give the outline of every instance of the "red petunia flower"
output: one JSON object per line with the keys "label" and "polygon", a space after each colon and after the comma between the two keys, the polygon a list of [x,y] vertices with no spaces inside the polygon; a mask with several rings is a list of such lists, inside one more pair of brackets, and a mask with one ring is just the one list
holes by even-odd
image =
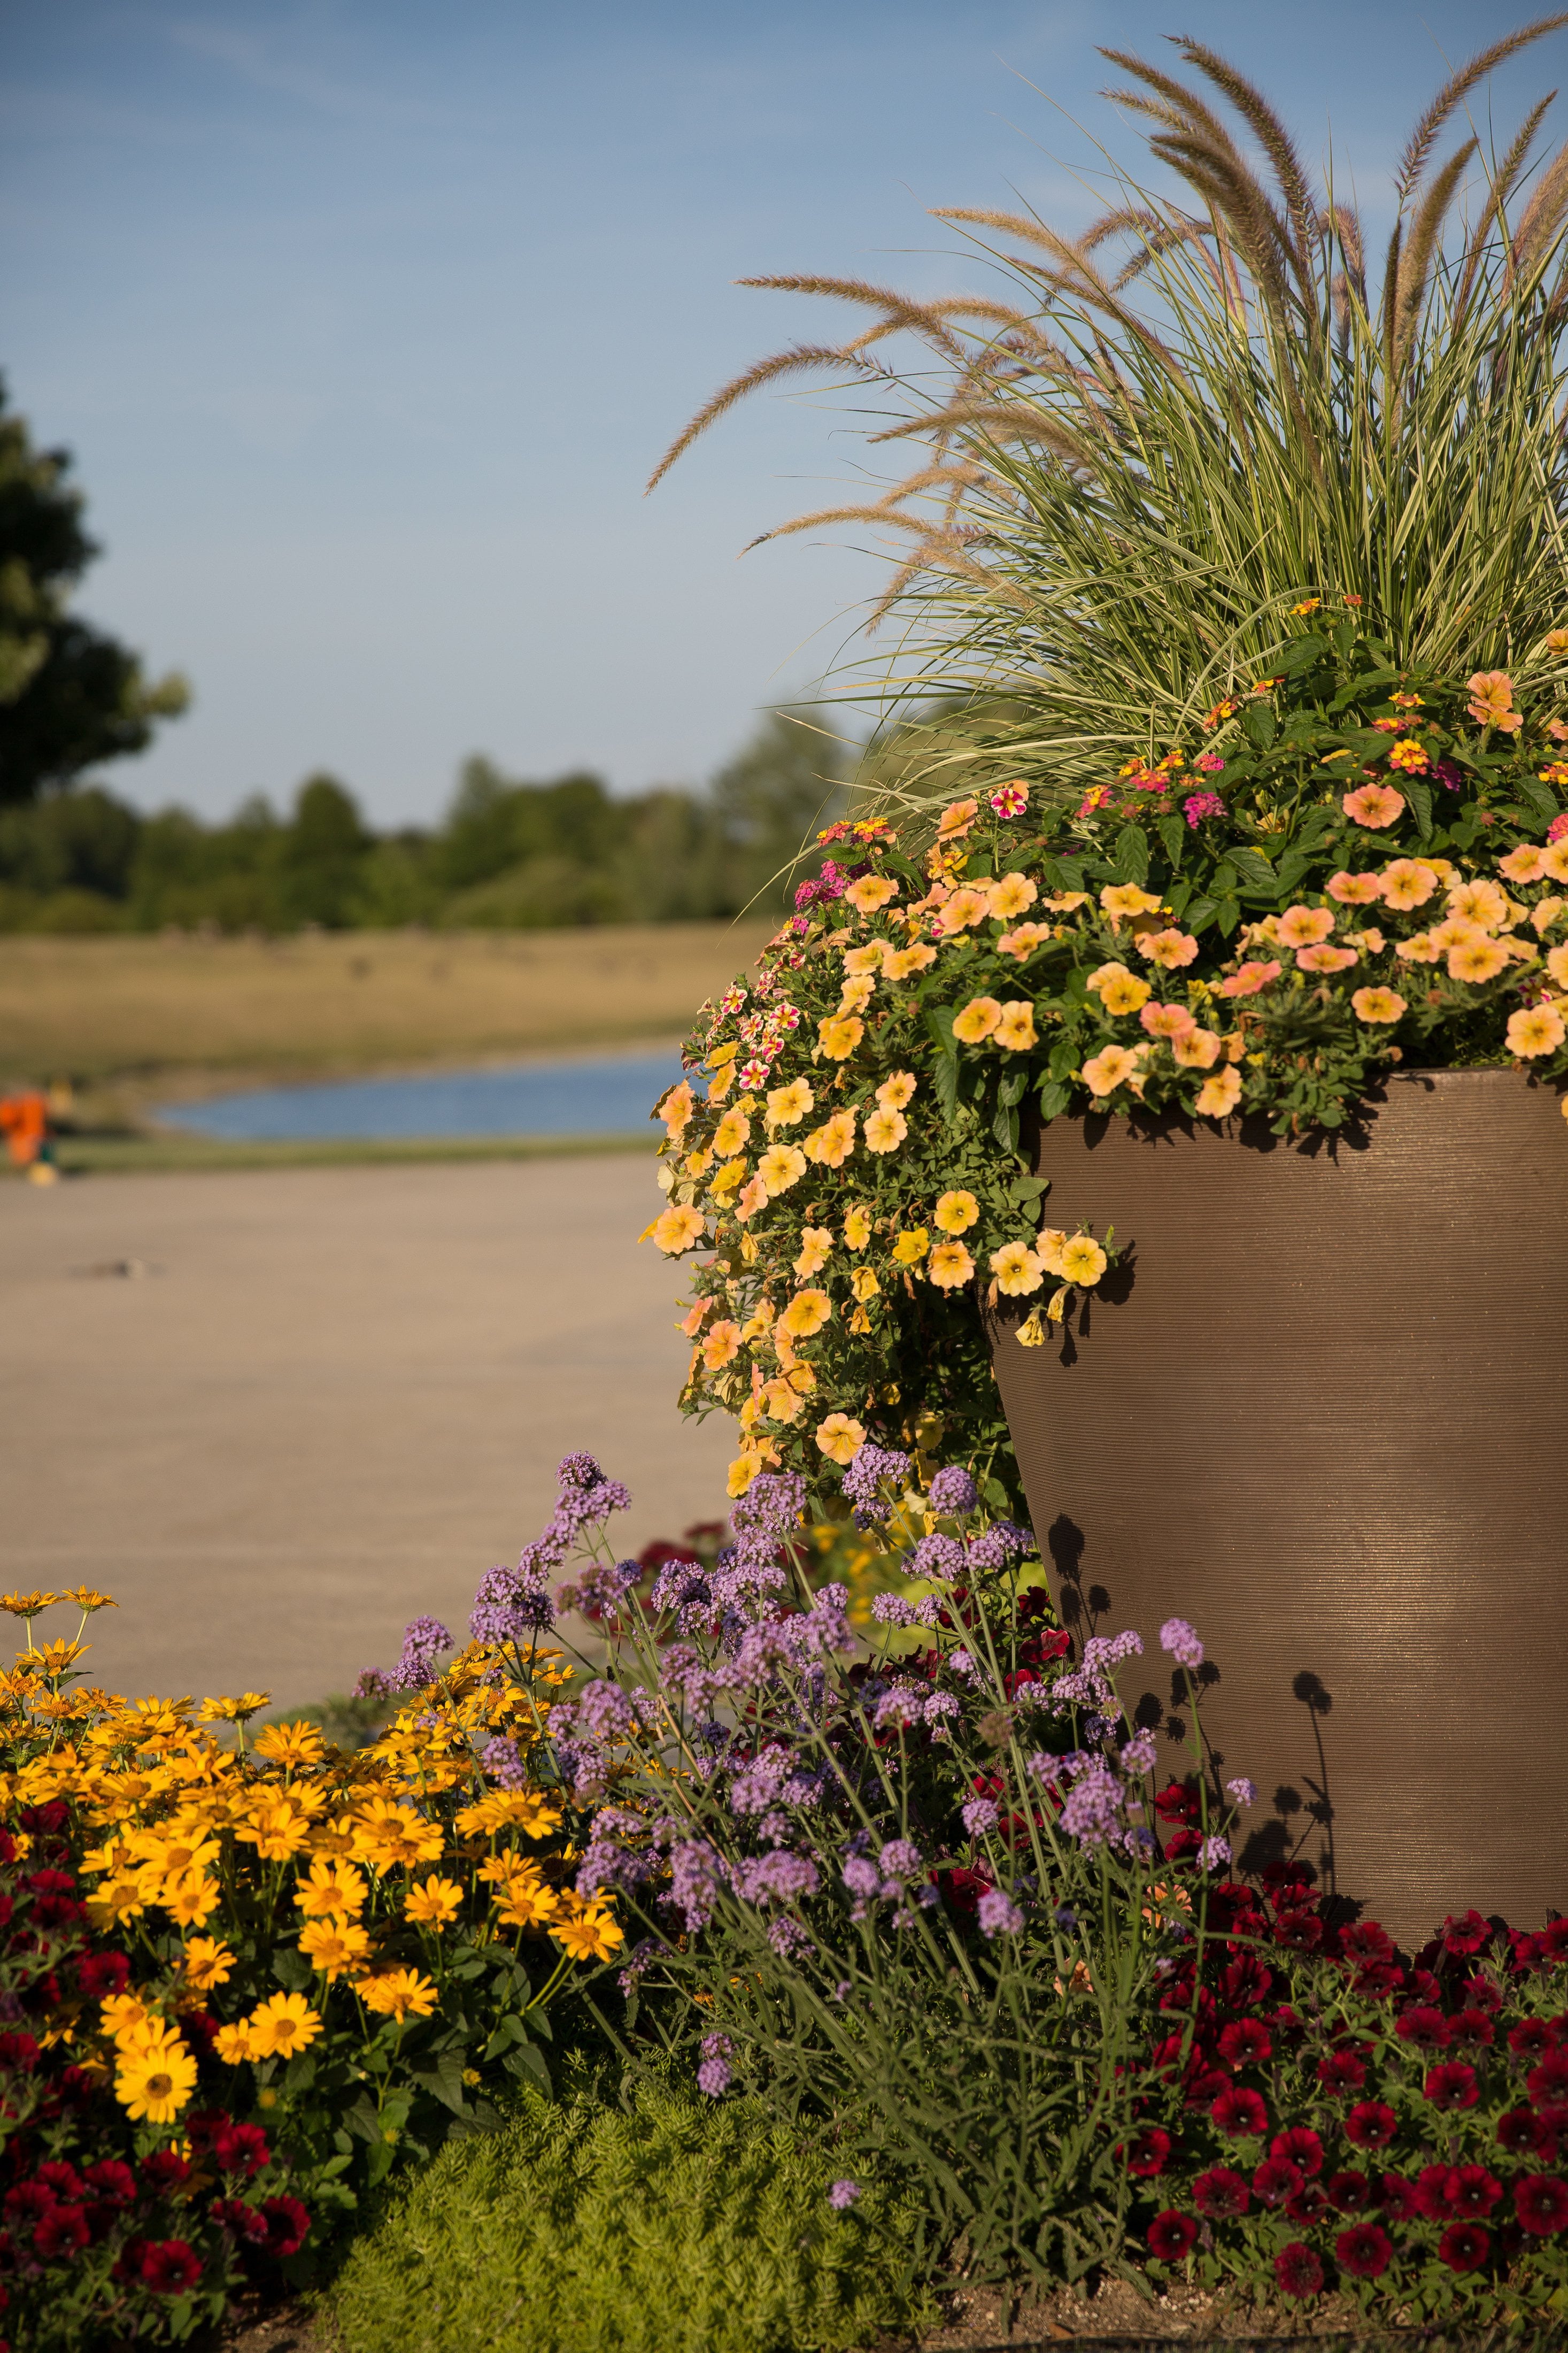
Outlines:
{"label": "red petunia flower", "polygon": [[1554,2176],[1532,2175],[1515,2183],[1513,2195],[1517,2215],[1521,2228],[1536,2236],[1552,2236],[1568,2228],[1568,2183]]}
{"label": "red petunia flower", "polygon": [[1390,2146],[1396,2136],[1397,2120],[1394,2110],[1384,2103],[1368,2100],[1359,2103],[1351,2110],[1344,2126],[1346,2137],[1355,2146],[1373,2148],[1382,2148]]}
{"label": "red petunia flower", "polygon": [[1568,2052],[1554,2049],[1527,2075],[1527,2090],[1532,2102],[1539,2106],[1554,2105],[1568,2100]]}
{"label": "red petunia flower", "polygon": [[1416,2186],[1398,2174],[1384,2173],[1379,2186],[1378,2201],[1383,2210],[1391,2219],[1406,2220],[1418,2217],[1420,2211]]}
{"label": "red petunia flower", "polygon": [[1364,2063],[1354,2052],[1331,2052],[1319,2062],[1316,2072],[1318,2081],[1331,2095],[1342,2096],[1361,2090],[1365,2083],[1367,2071]]}
{"label": "red petunia flower", "polygon": [[1127,2169],[1134,2175],[1142,2178],[1152,2178],[1163,2171],[1169,2160],[1173,2146],[1172,2136],[1163,2128],[1152,2126],[1143,2129],[1131,2146],[1126,2158]]}
{"label": "red petunia flower", "polygon": [[1211,2220],[1233,2219],[1247,2214],[1250,2205],[1250,2193],[1244,2177],[1228,2167],[1215,2167],[1197,2177],[1193,2185],[1194,2201],[1201,2214]]}
{"label": "red petunia flower", "polygon": [[1333,2174],[1327,2183],[1327,2192],[1331,2204],[1341,2211],[1352,2213],[1373,2203],[1373,2188],[1369,2176],[1354,2170],[1342,2170]]}
{"label": "red petunia flower", "polygon": [[1274,2158],[1294,2162],[1307,2177],[1315,2177],[1321,2171],[1323,2155],[1322,2144],[1319,2135],[1308,2126],[1289,2127],[1276,2135],[1270,2145],[1270,2154]]}
{"label": "red petunia flower", "polygon": [[1534,2155],[1550,2159],[1556,2152],[1556,2135],[1547,2124],[1526,2108],[1518,2108],[1501,2115],[1496,2127],[1496,2137],[1500,2146],[1510,2155]]}
{"label": "red petunia flower", "polygon": [[[283,2258],[296,2253],[310,2231],[310,2218],[304,2204],[296,2198],[285,2195],[266,2200],[260,2210],[267,2227],[266,2252],[275,2258]],[[1195,2226],[1192,2226],[1195,2237]]]}
{"label": "red petunia flower", "polygon": [[1316,1913],[1300,1909],[1279,1912],[1276,1918],[1275,1937],[1278,1944],[1289,1949],[1304,1952],[1314,1951],[1323,1944],[1324,1924]]}
{"label": "red petunia flower", "polygon": [[1321,2184],[1313,2180],[1306,2180],[1286,2201],[1284,2211],[1289,2218],[1303,2226],[1314,2225],[1331,2211],[1329,2200]]}
{"label": "red petunia flower", "polygon": [[1448,2038],[1448,2023],[1441,2010],[1431,2005],[1416,2004],[1403,2012],[1396,2022],[1395,2031],[1400,2039],[1420,2050],[1434,2051],[1446,2047]]}
{"label": "red petunia flower", "polygon": [[156,2193],[163,2193],[181,2187],[190,2179],[193,2169],[191,2163],[171,2147],[153,2151],[142,2162],[142,2171],[144,2181]]}
{"label": "red petunia flower", "polygon": [[1268,2130],[1268,2111],[1261,2096],[1251,2089],[1232,2085],[1215,2100],[1210,2114],[1218,2129],[1230,2137],[1259,2137]]}
{"label": "red petunia flower", "polygon": [[1451,2063],[1429,2070],[1424,2083],[1424,2095],[1430,2104],[1446,2112],[1457,2112],[1469,2109],[1477,2104],[1479,2094],[1476,2071],[1466,2063]]}
{"label": "red petunia flower", "polygon": [[48,2189],[54,2198],[60,2201],[79,2201],[83,2193],[83,2183],[76,2169],[67,2161],[56,2160],[41,2164],[37,2169],[37,2181]]}
{"label": "red petunia flower", "polygon": [[1393,2244],[1385,2231],[1377,2223],[1365,2222],[1353,2225],[1335,2238],[1335,2256],[1341,2266],[1353,2277],[1370,2279],[1378,2278],[1386,2270],[1393,2255]]}
{"label": "red petunia flower", "polygon": [[85,2180],[100,2200],[122,2209],[133,2203],[136,2193],[135,2179],[130,2167],[120,2159],[101,2159],[86,2168]]}
{"label": "red petunia flower", "polygon": [[1201,1820],[1201,1804],[1195,1780],[1190,1779],[1184,1784],[1172,1781],[1153,1800],[1156,1815],[1161,1821],[1173,1825],[1193,1825]]}
{"label": "red petunia flower", "polygon": [[1219,1997],[1227,2009],[1239,2010],[1256,2007],[1267,2000],[1273,1987],[1273,1973],[1256,1954],[1246,1953],[1230,1961],[1221,1974]]}
{"label": "red petunia flower", "polygon": [[1146,2242],[1151,2258],[1164,2263],[1174,2263],[1183,2260],[1190,2251],[1197,2236],[1197,2227],[1191,2218],[1174,2210],[1166,2210],[1155,2217],[1147,2229]]}
{"label": "red petunia flower", "polygon": [[1320,2257],[1302,2242],[1294,2241],[1282,2248],[1275,2257],[1275,2274],[1282,2293],[1293,2298],[1303,2299],[1318,2295],[1323,2285],[1324,2273]]}
{"label": "red petunia flower", "polygon": [[1459,2220],[1487,2219],[1502,2195],[1502,2185],[1483,2165],[1466,2164],[1452,2169],[1449,2185],[1449,2198],[1452,2213]]}
{"label": "red petunia flower", "polygon": [[1458,2222],[1449,2226],[1442,2234],[1437,2250],[1439,2259],[1456,2273],[1463,2274],[1479,2270],[1486,2261],[1490,2249],[1490,2237],[1487,2230],[1473,2222]]}
{"label": "red petunia flower", "polygon": [[155,2293],[174,2295],[195,2285],[201,2276],[201,2262],[188,2243],[183,2240],[173,2239],[146,2244],[141,2253],[140,2274],[143,2283]]}
{"label": "red petunia flower", "polygon": [[77,1965],[78,1984],[82,1993],[90,2000],[100,2000],[124,1991],[130,1978],[130,1962],[124,1954],[113,1951],[84,1956]]}
{"label": "red petunia flower", "polygon": [[259,2126],[248,2124],[235,2124],[225,2127],[216,2134],[212,2144],[214,2157],[220,2168],[226,2173],[240,2172],[253,2178],[268,2161],[270,2153],[266,2134]]}
{"label": "red petunia flower", "polygon": [[1545,2058],[1554,2046],[1549,2021],[1540,2018],[1529,2018],[1521,2021],[1510,2029],[1507,2038],[1508,2047],[1516,2057],[1528,2062],[1536,2062]]}
{"label": "red petunia flower", "polygon": [[1303,2177],[1299,2168],[1288,2159],[1268,2158],[1260,2163],[1254,2171],[1251,2187],[1261,2203],[1269,2208],[1281,2207],[1302,2186]]}
{"label": "red petunia flower", "polygon": [[1352,1924],[1342,1932],[1341,1947],[1346,1955],[1373,1961],[1385,1961],[1393,1957],[1394,1947],[1393,1940],[1378,1922],[1368,1920]]}
{"label": "red petunia flower", "polygon": [[1270,2036],[1260,2021],[1250,2018],[1232,2021],[1220,2031],[1217,2047],[1220,2058],[1233,2067],[1260,2064],[1271,2055],[1273,2046]]}
{"label": "red petunia flower", "polygon": [[37,2064],[39,2055],[39,2045],[31,2034],[18,2030],[0,2031],[0,2067],[9,2072],[30,2072]]}
{"label": "red petunia flower", "polygon": [[1455,2218],[1459,2211],[1451,2193],[1450,2183],[1457,2183],[1457,2170],[1442,2163],[1423,2167],[1415,2185],[1415,2201],[1417,2211],[1426,2220],[1447,2221]]}
{"label": "red petunia flower", "polygon": [[1445,1952],[1457,1957],[1467,1957],[1479,1952],[1493,1935],[1490,1924],[1472,1908],[1458,1919],[1450,1916],[1445,1922],[1440,1935]]}
{"label": "red petunia flower", "polygon": [[1495,2039],[1495,2031],[1488,2016],[1479,2008],[1468,2008],[1456,2014],[1448,2022],[1448,2047],[1458,2050],[1483,2051],[1492,2046]]}
{"label": "red petunia flower", "polygon": [[80,2206],[73,2204],[59,2204],[52,2207],[39,2221],[34,2232],[34,2246],[39,2256],[46,2261],[72,2256],[89,2243],[90,2233],[87,2218]]}

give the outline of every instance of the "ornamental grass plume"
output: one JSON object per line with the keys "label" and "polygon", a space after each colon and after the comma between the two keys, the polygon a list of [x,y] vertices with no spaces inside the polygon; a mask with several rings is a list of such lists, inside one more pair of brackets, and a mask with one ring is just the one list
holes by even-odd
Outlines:
{"label": "ornamental grass plume", "polygon": [[1568,151],[1537,146],[1552,99],[1536,103],[1500,156],[1472,133],[1443,147],[1491,69],[1568,22],[1559,12],[1494,41],[1448,78],[1415,122],[1394,173],[1394,224],[1378,260],[1330,158],[1317,181],[1269,100],[1233,65],[1196,39],[1173,40],[1180,70],[1115,49],[1101,52],[1127,79],[1106,95],[1141,129],[1166,185],[1155,191],[1108,154],[1112,202],[1076,237],[1026,211],[941,208],[994,271],[994,290],[924,300],[859,280],[802,273],[742,282],[847,301],[868,322],[844,343],[793,346],[757,364],[718,391],[670,446],[648,485],[748,393],[820,375],[875,406],[872,449],[919,454],[881,492],[779,524],[764,539],[837,522],[872,526],[889,551],[889,580],[872,617],[897,616],[897,645],[870,687],[881,708],[941,690],[943,717],[906,730],[895,762],[881,761],[885,799],[931,810],[966,792],[942,838],[963,839],[984,793],[1083,793],[1111,769],[1149,773],[1159,745],[1189,744],[1205,715],[1277,669],[1286,607],[1309,616],[1328,595],[1352,596],[1397,664],[1465,671],[1477,723],[1512,728],[1520,675],[1553,657],[1546,638],[1560,626],[1568,463],[1563,437]]}

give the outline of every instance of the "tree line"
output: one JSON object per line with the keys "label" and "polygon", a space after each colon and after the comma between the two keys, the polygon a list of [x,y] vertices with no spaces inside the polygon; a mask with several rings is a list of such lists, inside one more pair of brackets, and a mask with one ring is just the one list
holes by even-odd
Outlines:
{"label": "tree line", "polygon": [[487,757],[470,757],[439,825],[374,832],[344,784],[325,774],[306,779],[286,815],[255,797],[226,823],[206,824],[180,807],[144,816],[100,785],[57,789],[0,811],[0,930],[71,932],[214,927],[231,932],[405,925],[529,928],[617,922],[690,920],[781,908],[801,876],[788,871],[805,841],[840,809],[846,762],[839,746],[809,726],[774,713],[702,792],[666,786],[619,798],[588,771],[539,782],[509,778]]}

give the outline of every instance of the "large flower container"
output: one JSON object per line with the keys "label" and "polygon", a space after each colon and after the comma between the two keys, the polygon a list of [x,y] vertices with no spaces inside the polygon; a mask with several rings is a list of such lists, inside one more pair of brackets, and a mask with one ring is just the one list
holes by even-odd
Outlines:
{"label": "large flower container", "polygon": [[1114,1223],[1124,1262],[1039,1348],[1018,1345],[1016,1319],[995,1327],[994,1361],[1037,1533],[1065,1621],[1080,1635],[1135,1627],[1143,1638],[1143,1721],[1183,1715],[1158,1629],[1172,1615],[1191,1620],[1206,1645],[1203,1726],[1218,1779],[1246,1774],[1258,1788],[1239,1860],[1247,1870],[1292,1856],[1411,1947],[1469,1905],[1527,1927],[1568,1906],[1568,1156],[1560,1092],[1509,1071],[1437,1071],[1392,1076],[1355,1132],[1293,1146],[1250,1121],[1228,1132],[1172,1115],[1143,1122],[1060,1116],[1043,1129],[1038,1154],[1053,1227]]}

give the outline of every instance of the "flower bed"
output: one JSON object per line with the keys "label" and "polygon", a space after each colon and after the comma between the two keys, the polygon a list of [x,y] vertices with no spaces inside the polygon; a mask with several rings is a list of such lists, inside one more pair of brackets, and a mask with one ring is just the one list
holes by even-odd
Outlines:
{"label": "flower bed", "polygon": [[1257,1114],[1279,1136],[1353,1124],[1380,1077],[1394,1066],[1510,1066],[1552,1087],[1568,1080],[1568,729],[1561,714],[1568,631],[1553,631],[1534,655],[1529,692],[1499,671],[1458,683],[1396,668],[1361,626],[1354,598],[1300,604],[1273,675],[1224,697],[1193,725],[1206,749],[1173,748],[1064,803],[1048,785],[1011,783],[949,805],[935,823],[842,825],[826,834],[853,861],[801,888],[797,914],[690,1037],[686,1079],[662,1101],[665,1210],[646,1231],[665,1252],[694,1261],[685,1410],[734,1413],[742,1431],[731,1494],[770,1465],[821,1478],[865,1440],[917,1440],[922,1412],[1009,1494],[1016,1490],[978,1306],[1029,1302],[1018,1337],[1032,1345],[1115,1265],[1118,1202],[1108,1195],[1093,1232],[1054,1229],[1032,1158],[1035,1126],[1069,1111],[1220,1122]]}
{"label": "flower bed", "polygon": [[[612,1954],[622,1936],[604,1902],[570,1887],[559,1794],[536,1778],[551,1709],[567,1673],[557,1653],[533,1647],[527,1681],[497,1683],[494,1643],[476,1640],[450,1662],[437,1692],[425,1690],[448,1637],[431,1620],[415,1626],[390,1685],[402,1704],[373,1746],[345,1755],[304,1722],[245,1735],[266,1695],[130,1704],[81,1682],[79,1638],[34,1646],[33,1620],[58,1598],[38,1592],[3,1602],[27,1627],[28,1645],[0,1685],[5,1785],[0,1885],[0,2286],[19,2343],[74,2348],[98,2331],[162,2342],[217,2316],[241,2281],[294,2275],[398,2158],[425,2157],[453,2129],[494,2124],[496,2093],[518,2078],[546,2080],[547,2010],[578,1965]],[[88,1618],[107,1598],[82,1590],[66,1597]]]}

